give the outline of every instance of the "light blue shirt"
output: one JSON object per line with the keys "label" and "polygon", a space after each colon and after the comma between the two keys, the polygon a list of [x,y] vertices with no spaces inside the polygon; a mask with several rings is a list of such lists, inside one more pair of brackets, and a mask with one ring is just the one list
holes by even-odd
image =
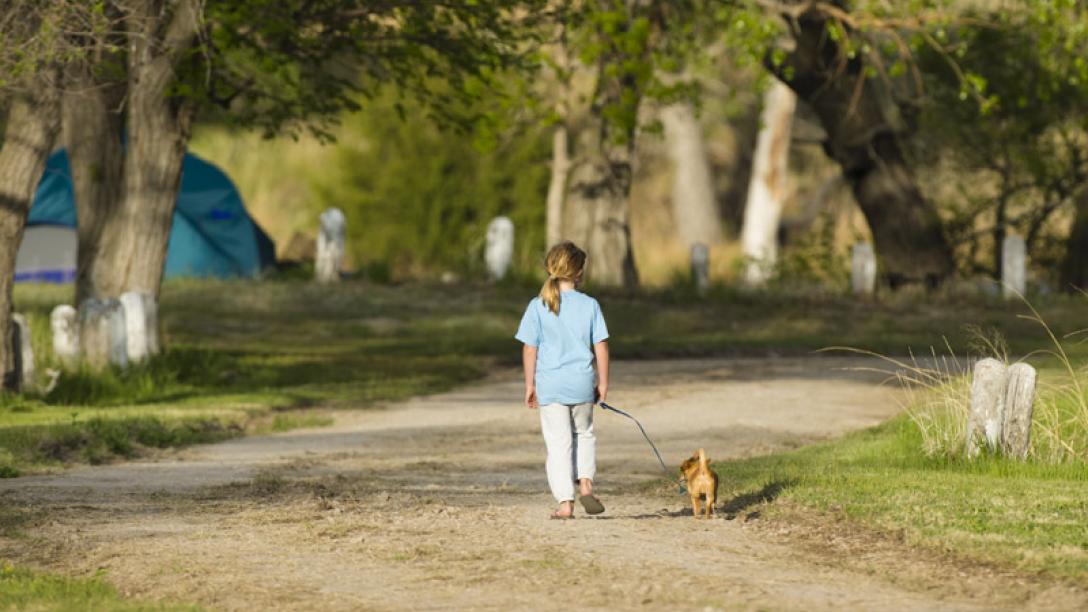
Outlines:
{"label": "light blue shirt", "polygon": [[595,299],[575,290],[561,292],[559,314],[552,313],[539,297],[533,299],[525,311],[515,338],[527,345],[538,347],[535,381],[538,402],[542,405],[555,403],[569,405],[594,402],[595,381],[593,345],[607,339],[609,335],[599,304]]}

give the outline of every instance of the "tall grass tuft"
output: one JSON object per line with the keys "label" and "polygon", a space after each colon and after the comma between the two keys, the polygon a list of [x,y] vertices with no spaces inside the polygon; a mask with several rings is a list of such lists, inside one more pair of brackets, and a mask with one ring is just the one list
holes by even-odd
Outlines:
{"label": "tall grass tuft", "polygon": [[[1009,365],[1010,359],[1005,342],[999,334],[975,328],[969,330],[974,338],[967,357],[957,356],[949,343],[945,344],[946,354],[940,354],[933,348],[925,358],[911,354],[905,359],[897,359],[874,352],[842,347],[832,348],[878,357],[893,367],[882,371],[900,383],[905,393],[903,401],[906,414],[920,435],[922,453],[929,458],[956,461],[964,458],[966,429],[971,400],[971,376],[974,363],[980,358],[993,357]],[[1022,360],[1032,359],[1045,365],[1038,378],[1033,412],[1029,461],[1046,464],[1088,462],[1088,397],[1085,386],[1088,369],[1075,366],[1066,346],[1067,336],[1060,338],[1032,305],[1024,300],[1031,314],[1019,317],[1036,323],[1044,332],[1051,346],[1028,353]]]}

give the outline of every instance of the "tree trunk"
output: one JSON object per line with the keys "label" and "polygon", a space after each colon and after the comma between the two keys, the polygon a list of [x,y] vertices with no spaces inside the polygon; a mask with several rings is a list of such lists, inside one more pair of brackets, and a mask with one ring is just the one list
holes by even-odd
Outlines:
{"label": "tree trunk", "polygon": [[771,276],[777,259],[778,231],[787,188],[788,166],[793,117],[796,106],[796,97],[786,84],[774,83],[764,96],[764,107],[760,119],[760,130],[757,140],[741,234],[742,250],[746,259],[744,276],[746,284],[753,286],[763,286]]}
{"label": "tree trunk", "polygon": [[105,297],[111,270],[103,266],[105,262],[98,254],[98,250],[106,246],[103,233],[120,203],[123,187],[124,152],[121,140],[123,121],[121,109],[125,96],[124,84],[105,84],[96,82],[87,70],[73,69],[70,79],[71,85],[65,93],[63,103],[64,138],[69,160],[78,221],[78,249],[76,287],[76,305],[91,297],[98,298]]}
{"label": "tree trunk", "polygon": [[863,61],[859,58],[846,59],[827,34],[825,17],[811,11],[801,15],[791,26],[796,45],[781,66],[772,67],[780,78],[814,109],[828,135],[825,147],[829,155],[839,163],[872,232],[876,250],[892,285],[919,280],[936,283],[950,276],[954,269],[952,250],[945,236],[935,207],[922,196],[906,163],[898,139],[905,130],[888,95],[878,89],[879,82],[865,77]]}
{"label": "tree trunk", "polygon": [[1007,200],[1003,195],[998,201],[995,213],[995,226],[993,231],[994,249],[994,279],[999,282],[1002,281],[1004,272],[1003,267],[1004,260],[1003,253],[1005,239],[1007,235],[1006,222],[1007,224]]}
{"label": "tree trunk", "polygon": [[172,12],[166,11],[161,0],[138,0],[128,7],[126,21],[128,41],[127,126],[127,147],[123,167],[122,193],[115,207],[104,221],[93,250],[95,261],[86,265],[94,271],[99,298],[117,298],[129,290],[157,296],[160,288],[184,156],[190,135],[194,108],[190,101],[169,95],[177,63],[194,42],[199,26],[199,8],[190,0],[177,3]]}
{"label": "tree trunk", "polygon": [[601,139],[602,130],[590,129],[583,132],[576,157],[579,161],[572,170],[566,199],[573,219],[580,220],[571,235],[583,240],[588,253],[587,278],[597,285],[608,286],[634,286],[639,283],[631,246],[628,203],[632,181],[631,158],[634,146],[612,147],[603,145]]}
{"label": "tree trunk", "polygon": [[1075,200],[1075,215],[1073,224],[1067,244],[1067,251],[1061,267],[1061,282],[1063,291],[1074,291],[1088,288],[1088,189],[1084,189]]}
{"label": "tree trunk", "polygon": [[16,258],[34,195],[55,141],[60,121],[58,89],[52,84],[36,82],[31,85],[34,90],[32,95],[14,97],[10,103],[3,144],[0,148],[0,373],[2,377],[0,388],[13,390],[17,378],[15,370],[16,361],[13,351],[12,313],[13,309],[13,288]]}
{"label": "tree trunk", "polygon": [[679,238],[687,248],[699,242],[709,246],[720,241],[722,236],[721,225],[710,166],[704,143],[701,127],[691,103],[679,103],[665,107],[660,114],[664,129],[667,147],[673,168],[672,207]]}
{"label": "tree trunk", "polygon": [[563,209],[571,163],[569,153],[568,128],[561,124],[556,126],[553,136],[552,151],[551,177],[548,188],[546,204],[546,241],[549,248],[563,239]]}

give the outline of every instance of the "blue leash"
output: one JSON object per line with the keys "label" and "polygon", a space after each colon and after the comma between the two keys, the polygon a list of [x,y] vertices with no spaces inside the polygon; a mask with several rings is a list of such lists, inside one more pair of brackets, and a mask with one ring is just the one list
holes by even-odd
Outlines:
{"label": "blue leash", "polygon": [[[646,441],[648,442],[667,477],[671,478],[672,475],[662,458],[658,450],[639,421],[635,417],[604,402],[599,402],[598,405],[604,409],[611,411],[626,417],[631,420],[636,424]],[[682,484],[680,486],[680,494],[686,493],[686,487]]]}

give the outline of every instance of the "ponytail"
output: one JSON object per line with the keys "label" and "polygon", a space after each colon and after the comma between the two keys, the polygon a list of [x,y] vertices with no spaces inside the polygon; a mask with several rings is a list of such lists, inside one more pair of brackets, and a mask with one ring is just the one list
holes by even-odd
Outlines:
{"label": "ponytail", "polygon": [[559,314],[561,297],[559,288],[560,282],[564,280],[576,283],[581,280],[584,270],[587,254],[571,242],[567,241],[555,245],[548,252],[545,259],[545,267],[548,277],[540,291],[540,298],[550,311],[557,315]]}
{"label": "ponytail", "polygon": [[559,278],[549,277],[542,286],[540,293],[540,298],[551,312],[557,315],[559,314],[560,301]]}

